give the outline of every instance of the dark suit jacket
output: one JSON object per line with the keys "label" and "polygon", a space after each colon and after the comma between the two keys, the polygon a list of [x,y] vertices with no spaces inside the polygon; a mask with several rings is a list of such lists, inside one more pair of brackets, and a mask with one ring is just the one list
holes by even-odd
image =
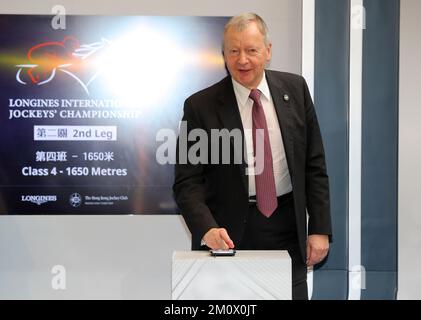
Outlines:
{"label": "dark suit jacket", "polygon": [[[331,235],[328,177],[326,171],[324,152],[321,135],[313,104],[305,80],[300,76],[292,74],[266,70],[266,76],[280,125],[293,188],[296,219],[300,248],[304,262],[306,258],[306,239],[307,235],[306,208],[309,214],[308,234],[322,234]],[[173,188],[176,202],[179,207],[188,227],[192,234],[192,249],[199,249],[201,239],[210,228],[225,227],[234,243],[240,242],[244,228],[244,222],[248,209],[248,179],[244,160],[239,164],[234,163],[234,144],[231,138],[230,150],[231,164],[211,164],[211,154],[207,164],[182,164],[178,160],[175,169],[175,180]],[[232,84],[231,77],[228,76],[218,83],[189,97],[185,102],[183,121],[187,121],[187,131],[197,128],[205,130],[210,138],[211,129],[243,130],[241,119]],[[189,149],[196,142],[188,142]],[[181,142],[179,137],[177,153]],[[290,98],[285,99],[284,94]]]}

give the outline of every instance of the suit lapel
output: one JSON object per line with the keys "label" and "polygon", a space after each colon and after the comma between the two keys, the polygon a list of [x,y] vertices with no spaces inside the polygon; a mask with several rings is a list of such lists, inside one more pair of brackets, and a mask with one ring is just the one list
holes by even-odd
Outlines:
{"label": "suit lapel", "polygon": [[285,95],[289,96],[290,95],[270,72],[271,71],[266,70],[266,76],[268,84],[272,97],[280,126],[283,141],[289,169],[291,176],[294,170],[294,164],[293,131],[291,127],[292,121],[292,112],[291,107],[290,100],[286,101],[284,100]]}
{"label": "suit lapel", "polygon": [[219,103],[216,109],[218,114],[219,119],[223,125],[223,128],[227,128],[228,130],[239,129],[244,132],[243,128],[240,114],[230,77],[226,77],[219,95]]}
{"label": "suit lapel", "polygon": [[245,161],[244,157],[245,153],[243,149],[245,148],[244,137],[244,130],[239,110],[232,83],[230,75],[224,79],[220,92],[219,99],[219,103],[216,107],[216,111],[220,122],[221,122],[221,128],[225,128],[231,131],[234,129],[241,129],[242,145],[242,150],[235,150],[233,142],[231,138],[230,140],[231,148],[236,152],[242,152],[241,157],[242,161],[242,165],[237,166],[239,169],[242,181],[246,192],[248,193],[248,176],[246,176],[246,168]]}

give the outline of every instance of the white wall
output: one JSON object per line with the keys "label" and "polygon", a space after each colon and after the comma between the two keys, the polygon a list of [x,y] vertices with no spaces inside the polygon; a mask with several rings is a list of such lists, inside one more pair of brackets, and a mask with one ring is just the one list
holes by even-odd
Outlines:
{"label": "white wall", "polygon": [[[105,298],[110,299],[169,299],[171,290],[171,255],[174,250],[189,250],[190,246],[189,234],[181,217],[177,216],[0,216],[0,299],[14,298],[83,299]],[[265,19],[269,26],[273,43],[273,56],[271,68],[297,73],[301,73],[301,1],[293,0],[238,0],[234,1],[220,0],[157,0],[153,1],[145,0],[132,1],[126,0],[63,0],[59,2],[55,0],[30,1],[26,0],[0,0],[0,14],[49,14],[52,7],[58,3],[64,5],[67,14],[138,15],[189,15],[228,16],[247,11],[255,11]],[[55,265],[63,265],[66,269],[66,290],[53,290],[51,286],[52,275],[51,268]]]}
{"label": "white wall", "polygon": [[398,289],[398,299],[421,299],[421,259],[420,255],[421,249],[421,216],[419,198],[420,200],[421,164],[421,46],[421,39],[420,35],[421,23],[420,17],[421,9],[421,0],[401,0],[400,76],[399,139],[399,214]]}
{"label": "white wall", "polygon": [[[0,299],[170,299],[171,287],[171,258],[174,250],[189,250],[189,235],[180,216],[159,216],[1,216],[0,224]],[[64,266],[66,274],[66,290],[53,290],[51,284],[55,275],[51,273],[54,265]]]}

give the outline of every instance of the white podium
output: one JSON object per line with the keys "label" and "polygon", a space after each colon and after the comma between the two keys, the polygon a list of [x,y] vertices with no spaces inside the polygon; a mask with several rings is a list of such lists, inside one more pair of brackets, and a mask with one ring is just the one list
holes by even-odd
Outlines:
{"label": "white podium", "polygon": [[190,251],[186,252],[174,252],[172,266],[172,300],[291,300],[291,260],[287,251],[238,251],[234,257],[213,257],[206,251]]}

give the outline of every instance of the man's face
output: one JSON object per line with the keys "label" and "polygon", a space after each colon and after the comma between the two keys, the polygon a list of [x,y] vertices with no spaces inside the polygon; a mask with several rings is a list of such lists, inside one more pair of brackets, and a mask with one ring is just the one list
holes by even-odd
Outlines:
{"label": "man's face", "polygon": [[244,30],[240,32],[231,27],[226,31],[224,38],[224,60],[231,75],[236,81],[249,89],[255,89],[262,79],[266,63],[271,59],[271,44],[265,45],[263,36],[260,32],[255,22],[250,22]]}

